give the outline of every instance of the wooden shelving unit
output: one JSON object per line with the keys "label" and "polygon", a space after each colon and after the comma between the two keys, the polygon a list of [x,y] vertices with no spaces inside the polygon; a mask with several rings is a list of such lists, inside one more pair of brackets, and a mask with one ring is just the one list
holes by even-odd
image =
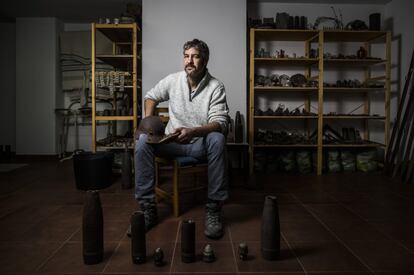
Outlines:
{"label": "wooden shelving unit", "polygon": [[340,88],[334,87],[324,87],[324,92],[327,93],[336,93],[334,92],[341,93],[364,93],[375,92],[379,92],[379,91],[383,92],[386,90],[383,88],[346,88],[338,87]]}
{"label": "wooden shelving unit", "polygon": [[325,59],[323,63],[327,66],[339,66],[344,67],[342,66],[351,67],[364,67],[385,63],[386,61],[387,60],[379,59]]}
{"label": "wooden shelving unit", "polygon": [[[140,87],[137,83],[140,77],[140,60],[138,47],[142,44],[139,40],[139,34],[140,30],[136,23],[128,24],[101,24],[91,23],[92,37],[92,52],[91,57],[92,69],[91,87],[92,95],[92,151],[112,149],[115,147],[109,146],[97,146],[97,129],[98,121],[130,121],[132,124],[133,133],[136,129],[140,115],[137,111],[140,103]],[[130,93],[132,96],[132,114],[124,115],[97,115],[97,84],[96,86],[97,71],[96,64],[97,60],[105,63],[113,67],[113,71],[119,71],[131,73],[132,78],[132,85],[124,85],[124,91],[115,91],[113,97],[113,107],[116,111],[116,94],[121,93]],[[112,44],[112,53],[101,53],[97,54],[96,50],[97,46],[97,42],[96,35],[98,31],[109,39]],[[121,53],[128,49],[129,53]],[[120,89],[115,84],[114,89]]]}
{"label": "wooden shelving unit", "polygon": [[312,58],[254,58],[255,63],[260,63],[275,64],[287,66],[303,66],[316,64],[318,61],[318,59]]}
{"label": "wooden shelving unit", "polygon": [[326,119],[367,119],[382,120],[386,118],[383,116],[378,116],[360,115],[331,115],[333,116],[328,115],[324,115],[323,118]]}
{"label": "wooden shelving unit", "polygon": [[[249,60],[250,64],[249,85],[249,123],[250,173],[254,173],[254,149],[259,148],[315,148],[317,152],[317,175],[322,174],[323,162],[323,149],[339,147],[355,148],[376,147],[386,147],[389,139],[390,123],[390,72],[391,36],[390,32],[374,31],[334,31],[259,29],[250,29],[250,55]],[[275,120],[303,120],[308,133],[310,132],[310,121],[317,120],[316,127],[317,139],[316,144],[295,144],[291,145],[275,144],[255,144],[256,123],[260,121],[267,121],[271,123]],[[317,107],[317,114],[313,116],[300,115],[274,116],[255,116],[256,102],[256,96],[273,96],[294,94],[303,94],[304,104],[304,109],[310,112],[310,96],[316,97]],[[305,76],[318,81],[318,87],[303,87],[255,86],[255,73],[260,69],[266,69],[278,67],[303,67]],[[336,120],[361,120],[364,126],[362,134],[364,142],[352,144],[323,144],[323,125],[332,123]],[[349,59],[324,59],[324,44],[332,42],[336,43],[347,42],[358,42],[366,49],[369,57],[372,44],[383,44],[385,49],[384,57],[379,58]],[[386,85],[382,88],[372,87],[349,88],[343,87],[324,87],[324,75],[327,68],[333,70],[337,69],[355,70],[356,68],[364,70],[364,82],[370,80],[381,80]],[[346,94],[359,94],[363,97],[362,114],[358,115],[330,115],[324,114],[325,94],[334,94],[337,99]],[[282,41],[287,42],[295,41],[303,44],[305,56],[297,58],[277,58],[273,57],[259,58],[255,56],[257,44],[264,42],[269,45]],[[369,141],[368,121],[373,120],[384,122],[384,143]],[[384,113],[379,115],[370,115],[370,103],[369,94],[384,94]],[[384,75],[372,77],[371,70],[372,66],[379,67],[383,66]],[[308,58],[312,42],[318,49],[318,58]]]}

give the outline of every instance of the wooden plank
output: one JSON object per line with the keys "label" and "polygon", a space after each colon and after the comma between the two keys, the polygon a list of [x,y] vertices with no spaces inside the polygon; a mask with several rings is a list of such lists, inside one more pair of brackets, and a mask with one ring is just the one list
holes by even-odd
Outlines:
{"label": "wooden plank", "polygon": [[324,63],[326,64],[324,65],[331,67],[331,66],[335,66],[358,67],[362,67],[375,65],[384,64],[386,63],[386,60],[382,59],[325,59]]}
{"label": "wooden plank", "polygon": [[386,150],[384,151],[387,151],[387,147],[389,143],[390,129],[390,110],[391,88],[391,32],[388,31],[386,35],[386,81],[385,85],[386,89],[385,94],[385,114],[386,118],[385,125],[385,138]]}
{"label": "wooden plank", "polygon": [[251,176],[254,172],[254,130],[255,132],[254,123],[255,98],[254,95],[254,80],[255,64],[254,60],[255,50],[255,29],[250,29],[250,61],[249,90],[249,111],[248,109],[249,115],[249,171]]}
{"label": "wooden plank", "polygon": [[97,29],[132,29],[135,24],[136,26],[136,23],[124,24],[103,24],[95,23],[96,30]]}
{"label": "wooden plank", "polygon": [[254,89],[255,92],[317,92],[318,90],[318,88],[314,87],[281,87],[277,86],[267,87],[261,87],[255,86]]}
{"label": "wooden plank", "polygon": [[[137,128],[138,122],[137,118],[143,114],[137,114],[137,103],[138,105],[137,98],[137,64],[138,60],[137,58],[133,58],[133,63],[132,74],[133,80],[133,105],[132,103],[133,109],[133,135],[134,135]],[[138,57],[137,48],[137,24],[133,24],[132,40],[133,44],[132,48],[134,57]],[[135,138],[134,140],[134,147],[135,145]]]}
{"label": "wooden plank", "polygon": [[355,93],[364,93],[381,91],[385,91],[385,88],[355,88],[337,87],[324,87],[324,92],[335,93],[333,92],[338,92],[350,93],[354,92]]}
{"label": "wooden plank", "polygon": [[318,125],[317,134],[318,132],[317,139],[317,175],[322,175],[323,161],[323,118],[324,120],[323,113],[324,89],[323,90],[324,74],[324,60],[323,56],[324,52],[324,32],[320,30],[319,35],[319,40],[318,44],[319,48],[319,62],[318,67],[319,73],[318,86],[319,84],[318,99]]}
{"label": "wooden plank", "polygon": [[134,120],[134,116],[95,116],[95,120],[98,121],[132,121]]}
{"label": "wooden plank", "polygon": [[[366,92],[366,94],[364,94],[364,101],[363,112],[366,116],[370,114],[370,103],[369,96]],[[369,128],[369,121],[365,120],[363,124],[364,125],[363,132],[363,138],[364,140],[368,140],[370,139]],[[366,83],[368,79],[372,78],[371,77],[371,71],[370,67],[365,67],[364,72],[364,83]],[[367,56],[371,56],[371,50],[370,43],[365,41],[364,46],[366,50]]]}
{"label": "wooden plank", "polygon": [[317,116],[304,116],[296,115],[298,116],[290,115],[285,115],[281,116],[254,116],[255,119],[316,119],[319,117]]}
{"label": "wooden plank", "polygon": [[92,75],[91,82],[91,86],[92,108],[92,151],[96,153],[96,99],[96,77],[95,73],[96,67],[96,46],[95,42],[96,34],[96,27],[95,23],[92,23],[91,26],[91,69]]}
{"label": "wooden plank", "polygon": [[317,147],[317,145],[315,144],[285,144],[287,145],[279,144],[271,144],[261,145],[257,144],[253,146],[255,147],[253,148],[287,148],[304,147]]}
{"label": "wooden plank", "polygon": [[383,147],[386,145],[384,144],[377,143],[371,142],[373,143],[359,144],[325,144],[322,146],[327,148],[338,147],[346,147],[353,148],[370,147]]}
{"label": "wooden plank", "polygon": [[271,58],[273,57],[265,58],[260,58],[256,57],[255,59],[254,57],[254,61],[260,64],[287,66],[310,66],[318,63],[318,59],[316,58]]}
{"label": "wooden plank", "polygon": [[327,115],[323,115],[324,119],[359,119],[376,120],[384,120],[387,118],[384,116],[378,116],[360,115],[333,115],[331,116]]}
{"label": "wooden plank", "polygon": [[[307,92],[304,95],[304,110],[308,112],[310,111],[310,96]],[[312,131],[310,122],[307,118],[304,121],[304,128],[307,135],[308,136],[310,136]],[[310,51],[311,47],[311,42],[312,38],[306,41],[305,42],[305,58],[309,58]],[[305,77],[310,80],[312,71],[310,66],[309,66],[305,68],[304,73]],[[309,91],[317,91],[316,87]]]}

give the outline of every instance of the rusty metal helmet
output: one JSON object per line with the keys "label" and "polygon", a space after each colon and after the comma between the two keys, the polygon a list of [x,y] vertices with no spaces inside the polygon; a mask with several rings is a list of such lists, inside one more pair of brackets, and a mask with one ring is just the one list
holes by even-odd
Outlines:
{"label": "rusty metal helmet", "polygon": [[147,143],[158,143],[164,136],[165,126],[162,122],[159,116],[148,116],[141,121],[139,125],[137,133],[137,137],[138,137],[142,134],[146,134],[147,136]]}

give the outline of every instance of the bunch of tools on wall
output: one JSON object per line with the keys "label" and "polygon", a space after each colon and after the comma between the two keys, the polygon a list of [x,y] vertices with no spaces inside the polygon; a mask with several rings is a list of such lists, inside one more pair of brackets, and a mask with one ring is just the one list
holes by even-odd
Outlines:
{"label": "bunch of tools on wall", "polygon": [[354,80],[348,79],[344,79],[342,80],[338,80],[334,83],[329,83],[325,82],[324,81],[323,86],[327,88],[384,88],[384,82],[383,82],[376,80],[368,80],[363,83],[357,79],[352,79]]}
{"label": "bunch of tools on wall", "polygon": [[[277,130],[263,129],[259,128],[255,133],[255,145],[287,145],[310,144],[316,145],[317,141],[317,136],[315,131],[309,135],[293,130]],[[341,133],[327,124],[323,128],[323,144],[368,144],[371,142],[366,141],[362,138],[359,130],[353,127],[341,127]]]}
{"label": "bunch of tools on wall", "polygon": [[310,78],[306,78],[303,74],[298,73],[291,76],[284,74],[279,75],[277,74],[273,74],[269,76],[259,75],[260,74],[255,75],[254,82],[255,87],[311,87],[318,88],[318,81]]}
{"label": "bunch of tools on wall", "polygon": [[[54,111],[62,120],[58,146],[59,156],[62,160],[66,159],[70,127],[74,128],[74,139],[73,151],[80,149],[79,126],[91,126],[92,113],[92,109],[90,105],[92,101],[90,85],[91,79],[91,59],[74,54],[62,53],[60,58],[61,68],[63,74],[62,78],[67,81],[66,86],[72,87],[71,79],[79,79],[79,82],[72,85],[79,85],[80,87],[62,89],[69,102],[67,108],[58,108]],[[127,71],[122,71],[116,70],[111,66],[97,60],[96,67],[96,99],[100,106],[96,112],[96,116],[133,116],[133,99],[129,91],[133,86],[131,73]],[[127,121],[99,121],[97,125],[107,128],[101,132],[106,136],[96,142],[100,146],[114,147],[122,149],[126,143],[129,148],[133,148],[132,129],[132,124]],[[141,112],[139,104],[137,113]],[[119,164],[120,160],[115,162]]]}
{"label": "bunch of tools on wall", "polygon": [[413,144],[414,134],[414,88],[412,74],[413,74],[414,58],[414,51],[413,51],[409,68],[406,78],[405,83],[398,107],[396,119],[393,128],[390,141],[386,152],[385,167],[384,172],[388,175],[393,177],[399,177],[404,183],[412,183],[414,180],[414,148]]}
{"label": "bunch of tools on wall", "polygon": [[369,24],[362,20],[356,19],[344,24],[341,10],[330,7],[334,16],[318,16],[313,24],[309,23],[307,17],[302,15],[298,16],[298,15],[293,16],[286,12],[277,12],[275,17],[264,17],[260,19],[254,18],[249,18],[248,25],[250,28],[267,29],[303,29],[326,30],[372,30],[379,31],[381,28],[381,13],[374,13],[369,15]]}
{"label": "bunch of tools on wall", "polygon": [[364,59],[377,60],[381,60],[381,58],[377,57],[368,56],[367,53],[366,49],[364,47],[360,47],[356,52],[355,54],[350,54],[346,55],[342,53],[334,54],[328,53],[330,52],[324,53],[324,59]]}
{"label": "bunch of tools on wall", "polygon": [[[281,49],[273,51],[270,51],[263,47],[255,50],[255,58],[274,58],[278,59],[285,58],[297,58],[301,59],[306,57],[305,56],[299,55],[295,52],[291,53],[292,54],[287,53],[286,49]],[[334,54],[327,52],[323,54],[324,59],[361,59],[378,60],[382,59],[378,57],[368,56],[367,50],[362,46],[353,54],[344,54],[342,53]],[[315,49],[311,48],[309,52],[309,58],[318,58],[319,49]]]}
{"label": "bunch of tools on wall", "polygon": [[294,108],[290,109],[283,104],[284,103],[280,103],[277,108],[273,111],[270,107],[265,111],[261,110],[263,109],[258,108],[254,110],[254,115],[257,116],[317,116],[317,114],[306,110],[305,108],[300,109],[300,107],[304,105],[302,104],[301,106]]}
{"label": "bunch of tools on wall", "polygon": [[[273,111],[270,107],[265,111],[257,107],[254,111],[254,116],[258,117],[265,116],[263,117],[276,116],[312,116],[316,117],[317,113],[312,112],[308,111],[304,108],[300,109],[304,104],[301,104],[300,106],[290,109],[283,104],[284,103],[279,103],[277,108]],[[363,103],[349,112],[345,113],[332,112],[328,112],[323,114],[325,116],[349,116],[368,117],[372,117],[381,118],[383,117],[376,113],[371,114],[359,113],[353,113],[363,107]],[[310,107],[316,109],[316,108],[312,106]]]}

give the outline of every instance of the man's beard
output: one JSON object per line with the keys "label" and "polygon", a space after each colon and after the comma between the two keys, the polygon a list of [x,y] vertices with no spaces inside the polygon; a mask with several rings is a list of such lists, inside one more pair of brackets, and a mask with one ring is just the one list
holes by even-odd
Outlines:
{"label": "man's beard", "polygon": [[[197,73],[196,67],[194,66],[189,65],[185,67],[185,70],[187,74],[187,76],[194,77]],[[192,68],[192,70],[191,71],[187,71],[187,68]]]}
{"label": "man's beard", "polygon": [[[194,66],[190,65],[188,65],[185,67],[185,71],[187,75],[187,77],[189,77],[193,79],[196,79],[204,75],[204,73],[206,69],[205,67],[198,69]],[[186,68],[192,68],[192,70],[190,72],[186,70],[188,69]]]}

